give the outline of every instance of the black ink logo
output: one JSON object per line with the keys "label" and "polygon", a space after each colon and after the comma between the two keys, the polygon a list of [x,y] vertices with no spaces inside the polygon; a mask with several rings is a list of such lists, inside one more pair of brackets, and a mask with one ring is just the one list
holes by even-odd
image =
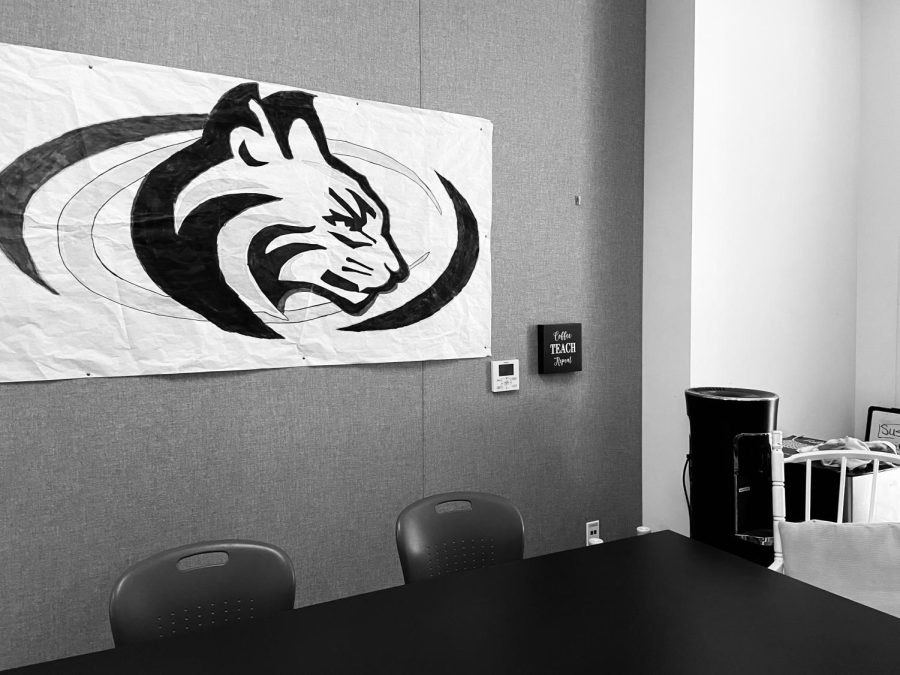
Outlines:
{"label": "black ink logo", "polygon": [[[309,320],[339,311],[352,316],[364,316],[379,295],[388,293],[408,279],[412,269],[428,255],[407,262],[391,235],[390,210],[363,175],[340,158],[355,158],[402,174],[426,193],[435,208],[440,208],[430,189],[411,170],[382,152],[326,137],[310,93],[286,90],[260,98],[258,85],[247,83],[226,91],[209,114],[151,116],[122,119],[77,129],[26,152],[0,173],[0,249],[24,274],[53,294],[58,292],[41,274],[23,235],[26,208],[37,191],[63,170],[93,155],[164,134],[199,130],[200,137],[148,152],[89,179],[67,202],[57,224],[59,252],[66,270],[86,288],[112,302],[155,314],[210,322],[224,331],[265,339],[283,337],[272,326]],[[346,331],[390,330],[413,324],[444,308],[468,283],[479,256],[478,224],[467,202],[448,179],[436,174],[455,209],[457,242],[446,268],[426,290],[396,308],[341,328]],[[97,222],[97,202],[104,204],[137,185],[130,212],[130,241],[141,267],[155,287],[150,289],[120,276],[99,258],[91,241]],[[290,296],[302,291],[323,299],[319,313],[306,311],[294,318],[287,308]]]}

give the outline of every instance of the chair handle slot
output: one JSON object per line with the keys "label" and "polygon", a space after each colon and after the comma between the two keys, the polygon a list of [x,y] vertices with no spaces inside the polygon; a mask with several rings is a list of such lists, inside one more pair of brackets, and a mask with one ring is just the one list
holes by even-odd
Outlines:
{"label": "chair handle slot", "polygon": [[181,572],[188,572],[199,569],[218,566],[222,566],[228,563],[229,556],[227,552],[221,551],[210,551],[186,556],[178,560],[175,567]]}
{"label": "chair handle slot", "polygon": [[472,511],[472,505],[471,501],[465,500],[452,500],[450,501],[442,502],[435,505],[435,509],[436,513],[441,514],[452,512],[465,511]]}

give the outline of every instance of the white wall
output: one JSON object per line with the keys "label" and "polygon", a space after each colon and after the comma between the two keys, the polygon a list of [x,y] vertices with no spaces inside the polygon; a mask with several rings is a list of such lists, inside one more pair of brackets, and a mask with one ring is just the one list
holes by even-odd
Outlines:
{"label": "white wall", "polygon": [[694,22],[693,0],[649,0],[647,4],[645,85],[644,200],[642,364],[643,521],[653,529],[671,529],[687,534],[689,523],[679,477],[688,447],[688,429],[683,392],[690,380],[691,257]]}
{"label": "white wall", "polygon": [[858,322],[856,380],[856,432],[860,437],[864,434],[867,409],[869,405],[896,406],[900,401],[898,394],[898,272],[900,268],[900,39],[900,4],[895,0],[867,0],[862,3],[862,71],[861,142],[858,223],[858,281],[857,296]]}
{"label": "white wall", "polygon": [[[644,423],[644,521],[685,533],[687,523],[680,480],[687,435],[682,391],[686,386],[737,386],[772,390],[780,395],[779,425],[784,431],[828,438],[853,432],[856,339],[856,187],[859,138],[860,58],[860,15],[857,3],[837,0],[694,0],[692,33],[679,25],[663,32],[652,28],[676,10],[665,0],[648,1],[645,184],[644,363]],[[693,172],[689,196],[665,197],[670,204],[691,204],[690,226],[670,215],[674,231],[659,226],[655,204],[668,190],[686,190],[685,174],[671,173],[664,191],[659,193],[651,172],[660,168],[661,140],[653,138],[653,130],[664,126],[680,136],[663,144],[674,149],[691,142]],[[693,125],[685,130],[680,107],[664,108],[673,96],[668,88],[692,83],[683,73],[678,81],[650,77],[661,50],[677,56],[673,38],[693,48]],[[676,302],[671,309],[690,314],[673,319],[674,338],[670,343],[648,335],[665,296]],[[652,253],[667,247],[666,268],[690,274],[690,298],[685,300],[679,274],[654,275]],[[660,419],[666,428],[652,428],[659,412],[647,403],[679,398],[681,420],[672,415]],[[677,245],[690,230],[690,251]],[[683,321],[689,321],[689,339],[685,348]],[[663,357],[670,360],[668,372],[658,364]],[[688,385],[683,380],[684,364],[688,363]]]}
{"label": "white wall", "polygon": [[847,0],[696,0],[691,365],[691,384],[757,387],[780,394],[779,426],[786,431],[828,438],[852,432],[855,346],[856,261],[855,206],[859,125],[859,8]]}

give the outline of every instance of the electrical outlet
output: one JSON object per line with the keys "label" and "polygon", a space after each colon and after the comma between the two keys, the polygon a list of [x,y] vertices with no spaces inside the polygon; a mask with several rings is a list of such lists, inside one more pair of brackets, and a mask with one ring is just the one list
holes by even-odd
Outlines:
{"label": "electrical outlet", "polygon": [[589,547],[591,538],[599,538],[600,520],[595,520],[586,522],[586,534],[585,545]]}

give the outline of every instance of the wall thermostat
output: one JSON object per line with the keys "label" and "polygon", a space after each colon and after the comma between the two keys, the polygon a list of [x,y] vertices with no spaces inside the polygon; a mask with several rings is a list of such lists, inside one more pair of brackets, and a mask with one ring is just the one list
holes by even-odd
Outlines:
{"label": "wall thermostat", "polygon": [[491,361],[492,387],[492,392],[498,392],[515,391],[519,389],[519,362],[517,358],[512,360],[496,361]]}

